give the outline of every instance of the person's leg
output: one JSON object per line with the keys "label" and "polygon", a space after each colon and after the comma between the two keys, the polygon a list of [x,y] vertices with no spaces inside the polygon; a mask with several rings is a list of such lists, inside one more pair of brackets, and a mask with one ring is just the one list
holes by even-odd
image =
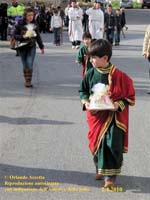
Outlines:
{"label": "person's leg", "polygon": [[111,29],[108,29],[107,32],[106,37],[108,41],[112,44],[111,37]]}
{"label": "person's leg", "polygon": [[116,176],[121,173],[121,168],[123,160],[123,144],[124,132],[119,128],[115,125],[115,120],[114,118],[110,125],[101,142],[100,146],[96,155],[97,155],[98,161],[98,174],[103,175],[104,177],[104,187],[114,187],[115,185]]}
{"label": "person's leg", "polygon": [[79,49],[80,47],[80,45],[81,41],[77,40],[75,44],[76,45],[76,49]]}
{"label": "person's leg", "polygon": [[96,171],[95,181],[96,180],[102,180],[103,176],[100,174],[98,174],[98,158],[96,154],[93,159],[95,165]]}
{"label": "person's leg", "polygon": [[116,30],[114,34],[115,41],[115,45],[118,45],[118,31]]}
{"label": "person's leg", "polygon": [[113,46],[114,34],[114,30],[112,29],[110,29],[110,35],[109,36],[110,42]]}
{"label": "person's leg", "polygon": [[19,50],[19,52],[23,66],[23,70],[26,68],[27,64],[26,60],[27,62],[27,51],[23,50]]}
{"label": "person's leg", "polygon": [[15,46],[15,40],[13,36],[10,36],[10,47],[12,50]]}
{"label": "person's leg", "polygon": [[109,29],[108,29],[105,31],[106,35],[106,40],[110,41],[109,40]]}
{"label": "person's leg", "polygon": [[33,64],[36,52],[36,47],[34,44],[34,46],[28,49],[27,59],[26,57],[27,64],[26,69],[27,67],[27,71],[26,76],[27,74],[26,78],[27,82],[26,87],[32,87],[31,81],[32,81],[33,66]]}
{"label": "person's leg", "polygon": [[55,27],[53,31],[54,33],[54,44],[58,43],[57,42],[57,29]]}
{"label": "person's leg", "polygon": [[120,42],[120,31],[118,27],[117,30],[114,31],[115,45],[118,46]]}
{"label": "person's leg", "polygon": [[86,19],[86,32],[89,32],[89,26],[88,28],[89,22],[88,24],[88,19]]}
{"label": "person's leg", "polygon": [[2,27],[2,33],[1,34],[2,38],[0,38],[4,41],[8,40],[7,39],[7,29],[4,25],[4,27]]}
{"label": "person's leg", "polygon": [[58,45],[59,36],[58,33],[58,27],[56,30],[56,45]]}
{"label": "person's leg", "polygon": [[31,69],[33,68],[33,64],[36,52],[36,45],[33,46],[29,48],[28,48],[27,52],[28,50],[27,59],[27,66],[30,70]]}
{"label": "person's leg", "polygon": [[105,182],[104,187],[108,188],[111,187],[115,187],[115,185],[116,177],[118,176],[114,175],[107,175],[109,176],[105,176],[104,179]]}
{"label": "person's leg", "polygon": [[7,28],[5,28],[4,33],[4,40],[7,41]]}
{"label": "person's leg", "polygon": [[120,43],[120,30],[118,30],[118,46]]}
{"label": "person's leg", "polygon": [[72,41],[72,49],[74,49],[76,44],[76,42],[74,41]]}
{"label": "person's leg", "polygon": [[0,40],[2,40],[2,29],[1,31],[2,28],[0,26]]}
{"label": "person's leg", "polygon": [[1,39],[3,42],[4,38],[4,28],[2,28],[1,33]]}
{"label": "person's leg", "polygon": [[57,43],[58,47],[60,44],[60,40],[61,32],[61,28],[58,28],[57,31]]}
{"label": "person's leg", "polygon": [[27,82],[28,73],[27,62],[27,51],[25,50],[20,50],[19,52],[23,66],[23,72],[25,81],[24,85],[25,84],[26,87],[28,83]]}

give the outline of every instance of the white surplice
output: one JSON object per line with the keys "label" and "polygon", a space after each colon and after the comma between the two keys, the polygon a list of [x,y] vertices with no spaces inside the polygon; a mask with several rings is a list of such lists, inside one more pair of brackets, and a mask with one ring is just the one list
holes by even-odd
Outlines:
{"label": "white surplice", "polygon": [[103,38],[104,28],[104,14],[102,10],[100,9],[99,9],[90,8],[86,10],[86,13],[89,17],[89,30],[92,36],[92,39],[99,39]]}
{"label": "white surplice", "polygon": [[68,30],[69,38],[71,42],[76,41],[82,41],[83,29],[82,24],[83,12],[81,8],[80,7],[76,8],[71,7],[71,9],[70,7],[68,11],[69,21],[69,28]]}

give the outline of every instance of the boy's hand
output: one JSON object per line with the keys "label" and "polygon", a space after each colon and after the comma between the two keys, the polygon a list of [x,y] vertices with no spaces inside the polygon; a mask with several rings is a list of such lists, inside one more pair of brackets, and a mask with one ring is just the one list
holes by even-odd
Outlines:
{"label": "boy's hand", "polygon": [[89,107],[89,102],[86,102],[85,105],[85,107],[88,111]]}
{"label": "boy's hand", "polygon": [[118,102],[114,102],[114,105],[115,109],[114,107],[113,111],[117,111],[119,107],[119,106]]}

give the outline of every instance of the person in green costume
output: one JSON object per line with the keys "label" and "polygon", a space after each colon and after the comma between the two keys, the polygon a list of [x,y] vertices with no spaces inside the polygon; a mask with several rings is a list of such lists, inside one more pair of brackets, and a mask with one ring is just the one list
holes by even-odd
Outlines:
{"label": "person in green costume", "polygon": [[[121,168],[123,161],[123,153],[127,153],[128,149],[128,125],[129,105],[133,106],[135,103],[135,92],[132,80],[129,76],[111,64],[110,60],[112,55],[112,46],[108,40],[100,39],[93,42],[88,50],[91,61],[93,68],[89,69],[85,75],[81,83],[79,92],[80,94],[81,101],[83,105],[83,110],[86,110],[88,127],[89,127],[88,137],[89,141],[89,147],[93,155],[94,162],[96,167],[96,179],[98,180],[104,177],[104,187],[108,188],[116,186],[116,176],[121,173]],[[100,84],[107,87],[107,94],[112,102],[114,107],[112,110],[90,110],[90,98],[93,93],[93,88],[98,84]]]}
{"label": "person in green costume", "polygon": [[85,32],[82,37],[83,41],[83,45],[80,48],[77,54],[76,61],[77,63],[81,64],[82,68],[82,77],[84,77],[84,76],[89,69],[93,67],[92,62],[91,64],[90,59],[88,55],[88,48],[90,45],[92,41],[92,37],[90,33],[89,32]]}

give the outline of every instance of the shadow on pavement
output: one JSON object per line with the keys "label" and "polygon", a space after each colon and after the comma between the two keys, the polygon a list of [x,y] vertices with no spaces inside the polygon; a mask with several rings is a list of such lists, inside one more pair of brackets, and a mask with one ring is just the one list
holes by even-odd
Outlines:
{"label": "shadow on pavement", "polygon": [[[51,183],[56,182],[60,185],[51,187],[64,187],[63,184],[70,184],[87,187],[94,187],[98,188],[99,187],[103,187],[103,180],[101,181],[95,181],[94,178],[95,174],[91,173],[75,171],[69,171],[50,169],[46,169],[28,168],[10,165],[2,164],[0,164],[0,177],[1,175],[0,183],[0,187],[8,187],[5,181],[10,182],[19,182],[17,181],[26,182],[47,182]],[[147,177],[129,176],[122,175],[118,177],[117,182],[118,187],[122,187],[124,192],[128,190],[134,193],[150,193],[149,187],[150,183],[150,177]],[[15,178],[10,179],[10,176],[26,176],[26,179],[13,179]],[[29,178],[34,176],[37,177],[42,176],[45,178],[42,180]],[[13,187],[20,187],[20,185],[18,186],[10,186]],[[33,186],[29,186],[28,187],[28,188],[32,187],[33,189]],[[36,187],[40,187],[38,186],[34,186],[34,188]],[[21,186],[23,187],[27,187],[27,186]]]}
{"label": "shadow on pavement", "polygon": [[29,125],[38,124],[36,125],[40,124],[39,125],[43,124],[50,125],[66,125],[75,124],[72,122],[63,121],[49,120],[34,118],[27,117],[15,118],[9,117],[0,115],[0,123],[14,124],[21,125]]}

